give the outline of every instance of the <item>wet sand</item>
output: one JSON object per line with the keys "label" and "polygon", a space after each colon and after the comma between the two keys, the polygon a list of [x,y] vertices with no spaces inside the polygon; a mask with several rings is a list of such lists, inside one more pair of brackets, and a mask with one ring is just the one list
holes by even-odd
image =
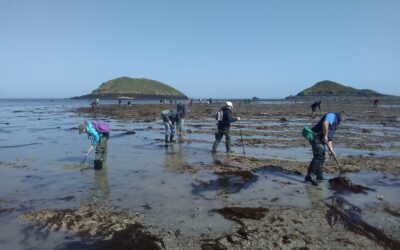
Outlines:
{"label": "wet sand", "polygon": [[[171,167],[175,172],[186,175],[192,179],[192,193],[210,200],[209,191],[217,192],[217,199],[230,200],[232,195],[244,192],[246,188],[267,178],[282,190],[287,190],[287,196],[271,196],[266,189],[264,199],[269,205],[249,207],[233,200],[231,205],[213,209],[209,213],[218,213],[235,224],[223,233],[214,233],[210,224],[210,232],[197,235],[188,235],[178,229],[164,229],[141,224],[140,215],[130,216],[120,211],[115,211],[107,205],[55,210],[43,210],[22,215],[20,219],[36,222],[39,229],[62,230],[78,235],[82,240],[78,243],[66,244],[63,249],[244,249],[400,249],[400,220],[399,215],[400,199],[390,203],[371,188],[360,185],[353,181],[324,182],[334,193],[329,197],[324,197],[322,185],[316,187],[301,183],[312,155],[309,144],[300,134],[304,125],[311,126],[309,103],[293,103],[267,104],[235,102],[233,113],[242,117],[242,121],[235,123],[231,129],[235,154],[225,154],[222,141],[218,152],[211,162],[182,162]],[[353,100],[324,102],[315,122],[325,112],[346,110],[348,120],[340,126],[335,136],[334,145],[345,174],[355,176],[361,171],[379,172],[384,177],[379,181],[390,188],[400,190],[400,131],[400,100],[382,101],[381,107],[375,108],[368,101]],[[161,134],[153,141],[162,145],[162,128],[154,128],[154,123],[162,123],[158,113],[166,108],[176,109],[174,104],[124,106],[112,105],[82,108],[73,110],[82,116],[104,120],[117,120],[122,122],[143,124],[148,132]],[[185,126],[187,135],[179,138],[178,144],[188,148],[206,144],[211,148],[216,128],[214,116],[221,104],[194,104],[188,106],[189,111]],[[369,207],[361,209],[352,203],[352,194],[362,186],[361,195],[369,195],[376,198]],[[380,227],[365,218],[369,214],[377,214],[391,220],[393,228]],[[282,201],[291,197],[307,195],[312,205],[304,207],[289,205]],[[323,172],[332,177],[338,176],[339,170],[336,162],[327,158]],[[0,213],[4,214],[15,208],[0,200]],[[306,157],[284,157],[285,152],[291,153],[304,150]],[[197,175],[203,171],[213,172],[217,178],[210,180]],[[113,127],[112,134],[134,136],[134,131],[122,131]],[[15,163],[1,163],[0,167],[11,168],[25,167]],[[304,184],[305,191],[296,187]],[[91,230],[86,226],[89,222],[93,225]],[[281,152],[275,156],[267,152]]]}

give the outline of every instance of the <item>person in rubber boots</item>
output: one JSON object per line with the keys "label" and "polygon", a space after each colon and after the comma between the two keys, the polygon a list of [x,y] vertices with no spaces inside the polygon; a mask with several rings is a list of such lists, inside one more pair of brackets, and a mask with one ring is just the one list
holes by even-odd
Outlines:
{"label": "person in rubber boots", "polygon": [[231,147],[231,143],[230,128],[231,123],[235,122],[240,120],[240,117],[238,117],[234,118],[232,112],[233,106],[232,102],[226,102],[226,104],[221,108],[222,112],[222,119],[218,122],[217,126],[218,130],[215,134],[215,140],[212,147],[212,153],[216,153],[218,145],[221,141],[224,135],[225,135],[226,143],[226,152],[228,153],[232,153]]}
{"label": "person in rubber boots", "polygon": [[174,138],[175,132],[175,124],[179,122],[180,117],[178,112],[169,109],[161,111],[160,115],[164,123],[165,129],[165,143],[174,142],[175,142]]}
{"label": "person in rubber boots", "polygon": [[[325,143],[331,149],[328,153],[336,158],[336,154],[333,149],[333,137],[337,129],[339,124],[345,120],[346,116],[345,112],[341,111],[343,112],[328,113],[323,116],[320,120],[312,129],[312,130],[316,135],[312,141],[310,141],[313,153],[313,157],[308,168],[307,176],[305,177],[305,181],[310,183],[314,185],[319,185],[315,180],[320,181],[324,180],[322,169],[325,159]],[[312,179],[314,174],[316,176],[316,180]]]}
{"label": "person in rubber boots", "polygon": [[[95,122],[84,121],[83,123],[79,124],[78,128],[79,132],[79,134],[86,133],[91,141],[91,144],[89,148],[88,153],[95,147],[95,151],[94,168],[99,171],[102,167],[104,162],[105,162],[107,154],[107,144],[109,136],[109,131],[107,132],[104,130],[99,129],[101,128],[95,128],[94,123],[98,124],[98,122],[94,121]],[[108,130],[108,125],[106,125],[106,129]]]}

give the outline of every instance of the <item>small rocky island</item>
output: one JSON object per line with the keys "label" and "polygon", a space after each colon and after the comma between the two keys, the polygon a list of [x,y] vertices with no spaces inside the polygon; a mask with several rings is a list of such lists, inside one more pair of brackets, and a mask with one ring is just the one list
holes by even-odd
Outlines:
{"label": "small rocky island", "polygon": [[143,78],[138,78],[120,77],[103,83],[96,89],[92,91],[92,93],[85,95],[74,97],[71,99],[93,99],[97,98],[106,99],[183,99],[188,97],[185,94],[168,85],[154,80]]}
{"label": "small rocky island", "polygon": [[340,84],[336,82],[328,80],[324,80],[319,82],[308,88],[300,92],[294,96],[289,96],[285,99],[296,99],[326,97],[362,97],[366,98],[377,97],[381,97],[388,96],[369,89],[358,89]]}

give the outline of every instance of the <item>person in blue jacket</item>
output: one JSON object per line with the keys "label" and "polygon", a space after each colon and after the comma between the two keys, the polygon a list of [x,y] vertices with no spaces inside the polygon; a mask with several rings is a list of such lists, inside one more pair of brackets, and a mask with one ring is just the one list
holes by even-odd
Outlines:
{"label": "person in blue jacket", "polygon": [[78,128],[79,132],[79,134],[86,133],[91,141],[91,143],[87,154],[88,156],[91,151],[96,146],[95,151],[94,168],[97,170],[101,169],[103,165],[103,162],[105,162],[107,154],[107,144],[109,136],[109,133],[102,132],[98,130],[93,126],[92,122],[86,121],[82,122],[84,123],[79,124]]}
{"label": "person in blue jacket", "polygon": [[[324,180],[322,169],[325,159],[325,145],[327,145],[331,156],[336,157],[336,153],[333,149],[333,143],[332,141],[335,133],[340,123],[341,123],[345,120],[346,116],[345,112],[343,111],[341,112],[334,112],[325,114],[320,120],[312,129],[312,130],[316,135],[312,141],[310,141],[313,153],[313,157],[308,168],[307,176],[305,177],[305,181],[309,182],[313,185],[319,185],[315,180],[320,181]],[[312,179],[314,174],[316,176],[316,180]]]}

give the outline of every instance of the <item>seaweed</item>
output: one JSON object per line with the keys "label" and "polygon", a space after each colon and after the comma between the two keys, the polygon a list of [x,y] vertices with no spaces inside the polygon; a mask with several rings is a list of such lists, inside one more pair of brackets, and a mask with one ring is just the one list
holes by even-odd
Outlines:
{"label": "seaweed", "polygon": [[343,176],[339,176],[329,180],[330,188],[338,192],[350,191],[354,193],[360,193],[367,194],[367,191],[374,191],[376,190],[362,185],[352,183],[351,180]]}
{"label": "seaweed", "polygon": [[326,214],[326,218],[330,226],[334,226],[339,218],[343,221],[349,230],[366,237],[389,249],[400,249],[400,241],[396,240],[385,234],[386,233],[382,230],[369,224],[362,219],[361,213],[361,209],[351,204],[341,197],[336,196],[331,198],[331,204],[326,204],[329,208]]}
{"label": "seaweed", "polygon": [[136,223],[127,226],[127,228],[121,231],[115,233],[113,237],[109,240],[99,241],[95,243],[94,248],[98,250],[130,250],[141,249],[156,250],[165,249],[164,243],[162,239],[149,233],[144,231],[144,226],[140,224]]}

